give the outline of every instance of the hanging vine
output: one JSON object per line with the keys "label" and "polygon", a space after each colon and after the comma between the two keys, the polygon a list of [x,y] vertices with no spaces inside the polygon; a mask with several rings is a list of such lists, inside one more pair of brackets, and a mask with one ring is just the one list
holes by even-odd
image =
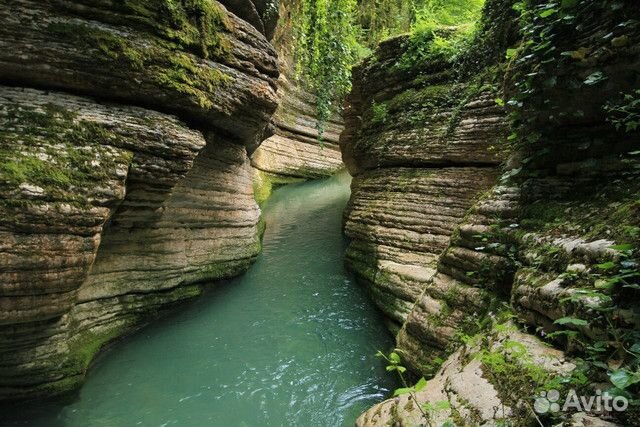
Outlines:
{"label": "hanging vine", "polygon": [[351,88],[351,68],[357,58],[358,44],[358,28],[355,22],[357,4],[355,0],[303,0],[296,11],[294,36],[296,40],[295,52],[298,76],[313,90],[317,97],[317,129],[321,137],[327,122],[333,113],[339,110],[340,102]]}
{"label": "hanging vine", "polygon": [[[371,52],[382,39],[411,30],[416,33],[432,35],[435,28],[443,26],[457,26],[470,24],[478,18],[484,0],[300,0],[294,3],[291,15],[294,31],[294,53],[298,78],[317,96],[317,128],[321,138],[327,122],[333,114],[339,111],[342,101],[351,88],[351,68],[358,59]],[[431,45],[424,40],[418,40],[418,44]]]}

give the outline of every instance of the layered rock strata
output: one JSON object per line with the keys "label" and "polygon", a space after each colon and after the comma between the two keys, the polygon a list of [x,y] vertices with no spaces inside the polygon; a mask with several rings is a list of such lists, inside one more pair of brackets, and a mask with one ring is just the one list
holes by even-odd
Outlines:
{"label": "layered rock strata", "polygon": [[415,303],[436,272],[440,256],[449,245],[454,230],[477,199],[496,182],[501,156],[497,144],[506,134],[506,121],[503,110],[496,105],[489,90],[478,85],[470,90],[462,84],[451,81],[445,73],[445,63],[433,64],[429,71],[433,77],[426,85],[422,73],[395,67],[398,53],[408,43],[408,38],[400,37],[381,44],[374,58],[354,70],[354,85],[346,118],[346,129],[341,141],[346,165],[354,176],[351,199],[347,208],[345,230],[351,241],[346,254],[347,264],[370,288],[378,305],[391,321],[394,331],[404,324]]}
{"label": "layered rock strata", "polygon": [[[446,58],[434,53],[425,61],[416,61],[411,39],[400,37],[382,43],[373,57],[354,71],[354,88],[341,141],[345,163],[354,176],[352,197],[345,218],[345,232],[351,239],[345,262],[369,289],[397,335],[397,350],[403,365],[429,382],[419,393],[390,399],[361,415],[357,425],[492,425],[500,421],[515,425],[583,425],[616,415],[619,425],[635,425],[637,413],[536,414],[531,406],[537,391],[575,387],[587,396],[614,386],[605,382],[618,369],[633,369],[633,357],[625,353],[639,327],[638,296],[638,253],[640,230],[638,211],[638,130],[619,115],[629,111],[639,81],[637,40],[640,32],[629,2],[615,8],[596,2],[586,2],[551,19],[535,18],[522,31],[526,39],[504,75],[499,65],[505,49],[519,44],[506,22],[518,22],[509,1],[488,1],[478,37],[460,63],[477,67],[473,73],[452,69]],[[585,370],[570,361],[572,357],[599,359],[594,346],[611,355]],[[512,119],[509,124],[501,104],[511,96]],[[548,341],[544,344],[530,334],[537,332]],[[554,49],[538,48],[548,42]],[[503,323],[505,316],[517,322]]]}
{"label": "layered rock strata", "polygon": [[0,253],[0,399],[55,395],[79,386],[89,364],[100,347],[164,307],[201,293],[202,282],[233,276],[245,270],[260,250],[258,223],[260,212],[253,195],[252,170],[246,149],[269,135],[269,125],[276,103],[277,56],[263,33],[270,31],[250,13],[260,7],[233,9],[237,16],[216,1],[197,3],[153,1],[99,2],[90,0],[45,2],[17,0],[0,7],[0,233],[3,237]]}
{"label": "layered rock strata", "polygon": [[[273,43],[278,53],[281,73],[278,83],[279,106],[273,118],[275,134],[263,142],[251,156],[252,164],[260,175],[257,179],[258,184],[268,187],[271,182],[276,184],[293,180],[320,178],[330,176],[343,168],[340,150],[338,144],[339,136],[343,128],[343,121],[341,115],[334,115],[328,122],[323,124],[323,133],[319,136],[316,107],[316,97],[306,89],[304,84],[295,78],[293,38],[294,31],[293,22],[289,20],[283,20],[276,30]],[[280,16],[289,16],[296,2],[284,0],[280,2]]]}

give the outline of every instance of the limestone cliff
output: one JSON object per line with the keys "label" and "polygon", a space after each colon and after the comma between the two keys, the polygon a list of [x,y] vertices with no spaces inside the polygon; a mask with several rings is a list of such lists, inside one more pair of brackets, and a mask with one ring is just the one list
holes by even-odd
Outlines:
{"label": "limestone cliff", "polygon": [[280,15],[284,17],[276,29],[273,42],[278,54],[281,73],[278,82],[278,94],[280,103],[273,118],[275,134],[263,142],[252,155],[251,160],[252,164],[257,170],[258,175],[256,179],[257,186],[267,195],[272,184],[331,176],[343,167],[338,141],[343,127],[342,117],[335,115],[326,125],[321,138],[318,133],[316,115],[316,97],[306,89],[304,83],[295,78],[294,49],[294,29],[291,17],[292,9],[298,4],[293,0],[280,1]]}
{"label": "limestone cliff", "polygon": [[[398,328],[404,323],[415,302],[435,273],[440,255],[449,245],[452,233],[476,199],[496,182],[502,157],[496,142],[508,135],[504,110],[495,104],[490,82],[476,82],[472,85],[450,81],[445,62],[431,64],[427,71],[417,72],[413,68],[397,68],[398,54],[409,41],[405,36],[381,44],[373,58],[354,70],[354,86],[350,99],[351,108],[346,115],[346,130],[341,139],[345,163],[354,176],[352,197],[346,212],[346,234],[353,239],[347,251],[347,264],[369,285],[380,307]],[[434,77],[425,80],[424,73],[428,73]]]}
{"label": "limestone cliff", "polygon": [[277,106],[278,57],[265,35],[273,31],[273,11],[267,11],[268,2],[200,1],[66,1],[4,0],[0,9],[0,284],[0,400],[56,394],[78,387],[92,358],[101,346],[167,305],[199,294],[202,282],[232,276],[245,270],[260,250],[258,226],[260,211],[253,197],[252,172],[247,150],[269,135],[271,117]]}
{"label": "limestone cliff", "polygon": [[[341,142],[345,163],[354,176],[352,197],[345,216],[345,232],[351,239],[345,262],[368,288],[396,334],[401,362],[417,375],[432,378],[417,397],[432,424],[481,425],[505,422],[515,425],[534,425],[538,416],[546,423],[589,423],[590,416],[601,417],[612,414],[555,414],[536,415],[531,406],[537,390],[579,387],[586,396],[596,393],[592,386],[626,363],[634,364],[633,355],[625,354],[639,325],[637,278],[639,234],[638,211],[638,130],[620,117],[620,108],[634,117],[628,106],[640,82],[638,40],[640,33],[631,3],[585,2],[578,7],[569,1],[556,10],[542,1],[532,2],[518,19],[509,0],[487,1],[481,29],[464,57],[451,60],[436,52],[416,62],[412,39],[401,37],[383,42],[372,57],[354,70],[354,85]],[[357,425],[411,425],[426,421],[415,403],[403,397],[388,400],[363,414]],[[578,368],[572,357],[599,359],[593,343],[614,355],[598,368]],[[638,420],[633,411],[617,418],[628,425]],[[530,334],[537,333],[548,340],[546,345]],[[509,27],[508,22],[520,22],[520,30]]]}

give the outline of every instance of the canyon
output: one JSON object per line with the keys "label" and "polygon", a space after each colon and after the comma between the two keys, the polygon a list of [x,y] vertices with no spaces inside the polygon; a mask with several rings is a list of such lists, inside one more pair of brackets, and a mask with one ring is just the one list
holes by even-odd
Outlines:
{"label": "canyon", "polygon": [[[529,26],[518,27],[519,16],[513,0],[488,0],[469,48],[457,56],[438,51],[438,40],[456,37],[456,29],[447,28],[425,40],[406,34],[387,38],[352,69],[352,87],[342,114],[334,114],[319,132],[316,96],[300,82],[296,72],[293,25],[286,18],[296,3],[261,1],[7,0],[0,12],[0,401],[55,397],[80,388],[99,350],[179,304],[202,294],[211,284],[243,274],[259,257],[265,225],[262,210],[277,186],[333,176],[345,167],[353,179],[342,228],[348,240],[344,263],[375,304],[395,341],[395,352],[412,378],[427,378],[426,386],[379,402],[357,418],[356,426],[409,425],[636,425],[637,407],[616,418],[601,413],[537,414],[531,407],[538,390],[578,388],[594,393],[633,353],[624,339],[640,330],[636,277],[639,236],[640,130],[622,124],[617,114],[640,88],[640,27],[630,1],[553,5],[532,1]],[[594,342],[614,354],[593,383],[586,383]]]}

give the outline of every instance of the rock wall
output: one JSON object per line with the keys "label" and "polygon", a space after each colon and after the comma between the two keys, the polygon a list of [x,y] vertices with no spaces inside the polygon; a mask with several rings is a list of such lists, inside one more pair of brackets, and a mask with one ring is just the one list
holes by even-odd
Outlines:
{"label": "rock wall", "polygon": [[374,57],[354,70],[354,85],[350,100],[351,109],[346,113],[346,130],[341,139],[345,163],[354,177],[351,200],[347,208],[345,231],[352,240],[347,250],[347,264],[370,288],[379,306],[394,324],[392,329],[398,329],[406,320],[414,304],[434,275],[440,256],[449,245],[453,231],[477,199],[495,183],[502,156],[496,148],[498,141],[507,135],[505,112],[492,101],[496,98],[489,88],[477,83],[470,91],[465,84],[452,82],[446,72],[446,63],[433,63],[427,71],[434,78],[426,80],[423,72],[397,68],[398,54],[409,41],[407,37],[400,37],[381,43]]}
{"label": "rock wall", "polygon": [[[370,409],[358,419],[357,426],[421,424],[483,425],[504,422],[514,425],[565,425],[586,425],[614,415],[622,425],[637,425],[637,413],[534,414],[531,404],[539,390],[576,388],[584,395],[594,395],[616,369],[634,370],[635,359],[621,349],[632,347],[639,324],[637,280],[640,227],[637,219],[639,130],[628,122],[640,117],[630,104],[637,98],[640,31],[630,2],[618,6],[588,1],[578,7],[569,3],[547,14],[544,1],[530,3],[531,13],[518,20],[508,0],[487,1],[480,30],[471,49],[455,61],[436,53],[417,61],[412,39],[401,37],[383,42],[372,57],[354,70],[354,86],[341,143],[345,163],[354,176],[352,197],[345,215],[345,232],[351,239],[345,259],[386,316],[397,339],[397,353],[414,375],[428,377],[428,385],[413,397],[398,396]],[[585,370],[572,358],[599,360]],[[508,22],[521,22],[520,35],[509,28]],[[601,346],[610,358],[599,356],[592,346]],[[505,48],[510,48],[510,62],[503,64]],[[621,124],[620,109],[628,120]],[[544,345],[533,334],[546,338]]]}
{"label": "rock wall", "polygon": [[258,223],[260,212],[254,199],[248,147],[254,147],[270,133],[270,119],[277,106],[277,55],[264,35],[273,31],[273,19],[267,19],[267,2],[97,1],[53,1],[7,0],[0,9],[0,213],[0,400],[55,395],[78,387],[95,353],[105,344],[164,307],[201,293],[202,283],[244,272],[260,250]]}
{"label": "rock wall", "polygon": [[269,193],[269,188],[274,184],[299,180],[319,178],[331,176],[343,167],[338,141],[343,127],[343,118],[336,114],[326,125],[321,139],[318,134],[316,115],[316,97],[305,88],[304,84],[295,78],[295,70],[293,45],[294,35],[293,21],[290,19],[293,8],[298,6],[296,2],[291,0],[280,1],[280,15],[284,17],[276,29],[273,42],[278,54],[281,73],[278,82],[278,92],[280,103],[273,118],[275,134],[263,142],[252,155],[251,161],[258,174],[256,182],[265,194]]}

